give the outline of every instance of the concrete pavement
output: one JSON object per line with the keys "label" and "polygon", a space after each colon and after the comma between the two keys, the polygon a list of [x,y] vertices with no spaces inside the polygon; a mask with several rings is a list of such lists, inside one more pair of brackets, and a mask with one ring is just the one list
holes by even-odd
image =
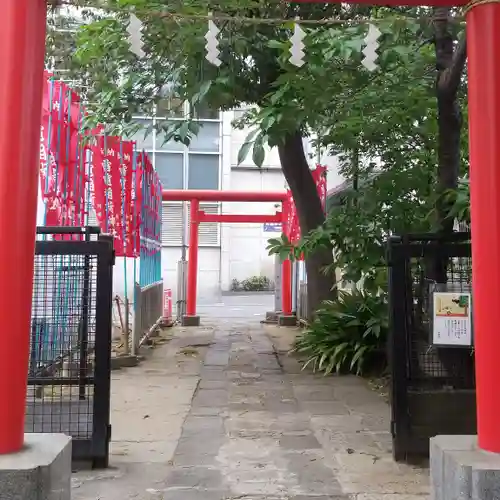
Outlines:
{"label": "concrete pavement", "polygon": [[422,500],[428,497],[428,470],[393,463],[390,452],[389,409],[386,403],[361,380],[355,377],[323,377],[300,371],[300,364],[286,354],[297,330],[262,325],[254,318],[231,318],[230,322],[206,319],[207,326],[195,329],[174,328],[172,340],[156,348],[150,357],[139,366],[113,373],[111,470],[95,472],[78,472],[73,479],[73,500],[230,500]]}

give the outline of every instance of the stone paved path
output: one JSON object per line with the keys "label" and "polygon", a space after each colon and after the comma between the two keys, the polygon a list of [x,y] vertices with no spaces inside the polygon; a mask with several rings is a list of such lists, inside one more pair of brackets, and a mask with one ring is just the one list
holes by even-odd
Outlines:
{"label": "stone paved path", "polygon": [[323,377],[300,371],[298,363],[286,354],[296,331],[235,320],[232,324],[191,330],[177,329],[172,340],[155,351],[152,357],[138,367],[119,372],[113,376],[113,415],[112,469],[101,472],[77,473],[73,480],[73,499],[78,500],[227,500],[422,500],[428,497],[428,471],[393,463],[390,453],[389,410],[385,402],[356,377]]}

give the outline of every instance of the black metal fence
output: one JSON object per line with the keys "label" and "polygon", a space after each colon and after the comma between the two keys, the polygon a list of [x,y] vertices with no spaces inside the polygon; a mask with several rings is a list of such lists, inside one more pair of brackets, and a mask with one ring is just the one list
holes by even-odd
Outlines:
{"label": "black metal fence", "polygon": [[473,348],[469,346],[459,347],[449,347],[437,345],[432,341],[433,319],[433,292],[471,293],[471,253],[469,233],[454,233],[446,236],[432,235],[419,235],[391,238],[388,245],[390,322],[389,356],[392,375],[391,390],[393,454],[397,461],[413,461],[429,455],[429,438],[439,434],[476,434],[476,422],[474,364]]}
{"label": "black metal fence", "polygon": [[107,467],[110,435],[110,370],[112,287],[112,271],[114,260],[113,245],[111,237],[99,235],[99,228],[38,228],[37,235],[33,295],[31,336],[25,432],[50,433],[64,433],[73,437],[73,462],[88,462],[94,468]]}

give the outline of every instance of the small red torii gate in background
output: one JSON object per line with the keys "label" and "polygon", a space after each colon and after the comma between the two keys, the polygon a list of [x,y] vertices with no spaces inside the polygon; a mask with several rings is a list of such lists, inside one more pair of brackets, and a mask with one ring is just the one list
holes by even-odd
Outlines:
{"label": "small red torii gate in background", "polygon": [[[281,223],[283,232],[288,233],[288,219],[290,212],[290,202],[288,193],[284,191],[276,192],[251,192],[208,190],[164,190],[162,194],[163,201],[190,201],[190,217],[188,263],[186,316],[182,319],[184,326],[194,326],[199,325],[199,317],[196,313],[199,233],[199,224],[203,222],[230,223]],[[281,203],[283,209],[273,214],[208,214],[199,208],[201,201],[210,202],[268,202]],[[282,264],[282,316],[287,317],[292,316],[292,272],[290,259],[285,259]]]}

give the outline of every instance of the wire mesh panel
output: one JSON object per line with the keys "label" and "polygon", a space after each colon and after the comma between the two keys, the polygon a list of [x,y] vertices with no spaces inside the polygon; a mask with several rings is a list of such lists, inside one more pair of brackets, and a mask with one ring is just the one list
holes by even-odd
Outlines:
{"label": "wire mesh panel", "polygon": [[470,233],[454,233],[446,236],[427,235],[390,238],[388,252],[389,274],[390,325],[391,331],[389,350],[392,381],[391,395],[393,448],[396,460],[407,460],[428,455],[429,438],[438,434],[467,434],[475,432],[475,388],[473,347],[447,347],[433,344],[433,296],[434,292],[471,293],[472,274],[470,240]]}
{"label": "wire mesh panel", "polygon": [[89,231],[81,241],[68,241],[46,231],[36,244],[35,268],[33,290],[31,333],[25,432],[62,433],[73,436],[73,458],[78,461],[88,460],[101,465],[106,461],[109,436],[109,396],[111,321],[111,300],[113,251],[111,241],[104,237],[91,236]]}
{"label": "wire mesh panel", "polygon": [[441,271],[426,271],[426,261],[432,260],[432,250],[430,255],[411,258],[409,268],[412,279],[412,286],[408,288],[408,293],[412,307],[409,319],[410,323],[407,334],[410,347],[409,372],[408,380],[410,388],[414,390],[426,390],[432,388],[446,388],[453,389],[466,388],[471,389],[475,388],[474,369],[474,360],[472,347],[468,348],[438,347],[432,345],[433,292],[462,292],[471,293],[472,271],[471,257],[444,257],[446,269],[442,272],[444,280],[436,281],[436,277],[428,276]]}

